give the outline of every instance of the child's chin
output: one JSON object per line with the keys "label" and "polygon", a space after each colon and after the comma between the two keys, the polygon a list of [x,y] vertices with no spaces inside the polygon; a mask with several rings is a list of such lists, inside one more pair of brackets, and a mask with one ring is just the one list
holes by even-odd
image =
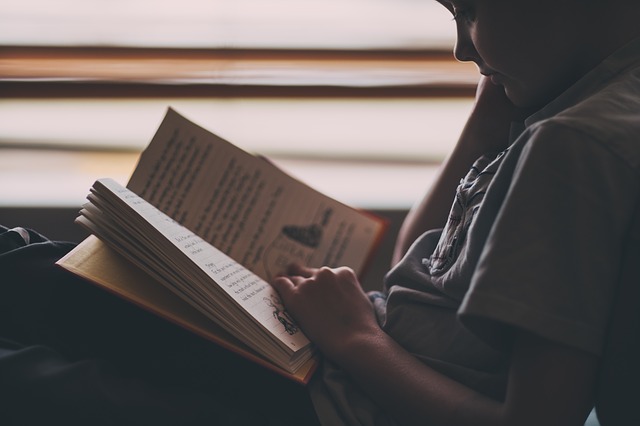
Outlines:
{"label": "child's chin", "polygon": [[504,85],[505,93],[508,98],[517,108],[528,109],[536,109],[541,108],[549,102],[550,100],[545,99],[537,94],[522,92],[511,88],[507,85]]}

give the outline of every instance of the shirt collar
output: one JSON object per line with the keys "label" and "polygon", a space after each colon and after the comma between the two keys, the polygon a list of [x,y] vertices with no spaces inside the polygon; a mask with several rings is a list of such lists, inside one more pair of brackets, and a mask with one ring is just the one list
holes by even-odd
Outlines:
{"label": "shirt collar", "polygon": [[533,124],[556,115],[562,111],[574,105],[583,99],[598,91],[600,89],[615,76],[632,67],[640,66],[640,38],[637,38],[614,53],[589,72],[554,100],[538,111],[527,118],[524,123],[524,127],[528,127]]}

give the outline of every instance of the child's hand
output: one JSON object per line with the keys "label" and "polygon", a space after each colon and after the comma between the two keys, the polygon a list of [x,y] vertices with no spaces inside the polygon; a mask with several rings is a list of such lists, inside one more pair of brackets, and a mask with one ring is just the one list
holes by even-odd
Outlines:
{"label": "child's hand", "polygon": [[503,87],[493,84],[489,77],[484,76],[480,79],[476,92],[476,98],[472,112],[467,122],[467,126],[471,127],[477,143],[481,144],[483,152],[498,152],[503,150],[508,146],[511,124],[515,121],[522,121],[533,112],[519,108],[514,105],[506,95]]}
{"label": "child's hand", "polygon": [[292,264],[288,271],[289,275],[277,277],[271,284],[278,291],[288,312],[294,317],[304,332],[320,349],[327,357],[335,359],[340,357],[340,350],[344,348],[349,340],[363,334],[376,333],[381,331],[375,318],[372,306],[353,271],[349,268],[308,268]]}
{"label": "child's hand", "polygon": [[534,111],[517,107],[510,101],[505,92],[503,87],[492,83],[490,77],[482,76],[477,86],[476,93],[475,108],[490,116],[486,117],[494,120],[511,122],[516,121],[522,121]]}

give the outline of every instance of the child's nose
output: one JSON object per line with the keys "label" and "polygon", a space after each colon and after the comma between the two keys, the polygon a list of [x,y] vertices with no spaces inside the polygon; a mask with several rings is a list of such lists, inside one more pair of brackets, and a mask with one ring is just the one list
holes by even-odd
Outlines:
{"label": "child's nose", "polygon": [[463,28],[459,24],[457,32],[457,38],[456,43],[454,49],[454,55],[457,60],[464,62],[472,61],[479,65],[480,60],[481,60],[473,42],[468,32]]}

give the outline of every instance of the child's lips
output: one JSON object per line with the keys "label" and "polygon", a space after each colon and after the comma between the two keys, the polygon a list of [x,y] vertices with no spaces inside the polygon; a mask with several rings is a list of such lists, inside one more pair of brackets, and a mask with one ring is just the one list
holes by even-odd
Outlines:
{"label": "child's lips", "polygon": [[490,73],[482,74],[488,77],[494,85],[502,85],[503,81],[503,79],[501,75],[497,73],[494,72]]}
{"label": "child's lips", "polygon": [[495,85],[503,85],[504,81],[504,80],[503,76],[499,73],[493,70],[481,69],[479,73],[486,77]]}

